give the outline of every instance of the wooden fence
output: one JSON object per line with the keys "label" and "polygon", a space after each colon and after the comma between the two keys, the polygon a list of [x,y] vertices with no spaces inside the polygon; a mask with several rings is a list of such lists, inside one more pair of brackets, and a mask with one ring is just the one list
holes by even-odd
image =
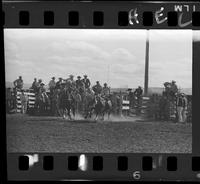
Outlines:
{"label": "wooden fence", "polygon": [[[27,90],[23,93],[28,96],[28,108],[33,108],[35,103],[35,92],[34,94],[31,90]],[[17,97],[16,95],[17,104],[16,102],[17,106],[17,112],[21,112],[21,102],[20,98],[21,92],[17,91]]]}
{"label": "wooden fence", "polygon": [[[122,114],[126,115],[130,114],[130,111],[133,114],[137,114],[137,110],[139,109],[140,113],[138,114],[142,115],[147,116],[150,111],[151,105],[151,100],[152,96],[143,96],[141,102],[142,103],[138,106],[137,104],[132,107],[131,109],[130,105],[130,101],[128,99],[127,95],[122,95],[122,102],[121,100],[122,106]],[[169,113],[168,111],[169,117],[170,119],[174,119],[177,118],[177,111],[176,104],[176,100],[172,101],[169,101]],[[193,121],[192,120],[192,97],[191,95],[187,95],[188,104],[186,114],[189,122]],[[160,105],[158,104],[157,104],[158,107]],[[161,98],[161,96],[158,97]],[[157,102],[159,103],[159,101]]]}
{"label": "wooden fence", "polygon": [[[127,94],[123,93],[125,94],[120,93],[120,107],[119,114],[122,115],[122,114],[127,116],[131,114],[137,114],[139,109],[139,114],[144,116],[148,115],[149,111],[149,110],[151,107],[151,100],[152,96],[142,96],[141,100],[141,104],[134,103],[134,106],[132,107],[127,95]],[[24,92],[28,97],[28,108],[34,108],[35,102],[36,96],[35,98],[35,93],[31,90],[25,90]],[[176,118],[177,111],[176,106],[176,102],[175,100],[169,102],[169,114],[170,118]],[[188,102],[188,106],[186,114],[189,119],[190,123],[191,122],[192,114],[192,96],[190,95],[187,96]],[[21,112],[21,102],[20,98],[21,92],[18,91],[17,94],[16,99],[17,111],[18,113]],[[137,101],[137,97],[135,100]],[[161,99],[161,96],[160,97]]]}

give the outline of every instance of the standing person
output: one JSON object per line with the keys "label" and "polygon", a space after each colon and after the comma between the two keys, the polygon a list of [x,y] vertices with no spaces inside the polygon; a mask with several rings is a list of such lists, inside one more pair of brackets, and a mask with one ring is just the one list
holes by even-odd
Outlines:
{"label": "standing person", "polygon": [[100,85],[99,81],[96,81],[96,85],[93,86],[92,89],[94,91],[95,95],[97,95],[101,94],[102,90],[102,86]]}
{"label": "standing person", "polygon": [[182,111],[183,122],[186,122],[187,121],[187,117],[186,112],[187,114],[188,101],[186,96],[183,92],[181,95],[182,95],[183,101],[183,113]]}
{"label": "standing person", "polygon": [[186,96],[185,98],[183,93],[181,94],[179,94],[177,98],[177,110],[178,118],[178,122],[182,122],[181,123],[186,121],[186,116],[185,112],[186,114],[187,105],[187,101]]}
{"label": "standing person", "polygon": [[110,89],[107,84],[108,83],[104,83],[104,85],[102,89],[102,92],[103,96],[108,97],[110,94]]}
{"label": "standing person", "polygon": [[28,98],[28,97],[24,92],[24,90],[22,90],[20,95],[21,105],[21,113],[24,114],[27,112]]}
{"label": "standing person", "polygon": [[52,77],[52,81],[51,79],[49,83],[48,86],[49,84],[50,95],[52,96],[56,87],[55,77]]}
{"label": "standing person", "polygon": [[23,81],[22,76],[18,76],[20,77],[13,82],[14,86],[14,89],[18,91],[21,91],[23,88],[23,83],[24,85]]}
{"label": "standing person", "polygon": [[85,85],[86,90],[87,89],[90,88],[91,83],[89,79],[88,80],[87,75],[84,75],[84,79],[83,77],[82,81]]}

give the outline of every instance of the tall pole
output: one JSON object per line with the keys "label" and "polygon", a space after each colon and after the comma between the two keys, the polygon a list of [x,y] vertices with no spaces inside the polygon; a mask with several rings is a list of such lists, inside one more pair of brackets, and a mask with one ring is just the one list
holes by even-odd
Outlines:
{"label": "tall pole", "polygon": [[146,45],[145,60],[145,72],[144,87],[144,95],[146,96],[148,93],[148,87],[149,73],[149,30],[147,30]]}

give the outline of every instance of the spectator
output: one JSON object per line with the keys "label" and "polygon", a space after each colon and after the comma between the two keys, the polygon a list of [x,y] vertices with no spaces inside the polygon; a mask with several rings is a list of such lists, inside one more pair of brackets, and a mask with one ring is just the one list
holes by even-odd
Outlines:
{"label": "spectator", "polygon": [[23,88],[23,83],[24,85],[23,81],[22,76],[18,76],[20,77],[13,82],[14,86],[14,89],[17,90],[21,91]]}
{"label": "spectator", "polygon": [[177,100],[177,110],[178,118],[178,122],[182,122],[181,123],[185,122],[187,118],[186,117],[187,103],[187,99],[183,93],[181,94],[179,94]]}

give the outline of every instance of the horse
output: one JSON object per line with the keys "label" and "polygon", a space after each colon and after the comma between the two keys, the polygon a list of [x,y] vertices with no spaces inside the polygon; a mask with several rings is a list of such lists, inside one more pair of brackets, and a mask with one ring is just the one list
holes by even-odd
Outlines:
{"label": "horse", "polygon": [[37,113],[41,114],[45,114],[47,111],[50,104],[50,100],[47,94],[45,93],[47,92],[41,92],[37,94],[36,93],[35,108],[34,106],[36,115]]}
{"label": "horse", "polygon": [[88,104],[88,108],[87,106],[88,111],[86,113],[85,120],[88,116],[89,117],[91,118],[92,114],[95,114],[95,120],[98,120],[101,116],[101,120],[105,120],[104,119],[105,114],[108,114],[108,120],[109,118],[111,113],[112,107],[112,103],[110,99],[105,97],[103,97],[99,95],[94,95],[96,96],[91,96],[90,100]]}
{"label": "horse", "polygon": [[85,110],[84,114],[84,118],[87,119],[89,117],[90,119],[94,110],[95,104],[95,97],[93,93],[89,90],[88,90],[85,95],[84,102],[84,110]]}
{"label": "horse", "polygon": [[55,116],[61,116],[59,109],[59,96],[60,90],[59,89],[55,89],[53,92],[53,93],[50,98],[51,98],[51,113]]}
{"label": "horse", "polygon": [[75,118],[75,106],[76,102],[75,101],[75,97],[72,95],[73,94],[66,89],[63,89],[60,94],[60,104],[59,102],[60,108],[62,111],[61,113],[64,119],[66,119],[66,114],[70,120],[72,120],[71,113],[71,111],[73,115]]}
{"label": "horse", "polygon": [[111,99],[107,98],[109,97],[104,97],[102,100],[103,107],[102,112],[102,118],[104,121],[104,117],[106,113],[108,116],[108,121],[110,119],[110,115],[112,110],[112,103]]}

